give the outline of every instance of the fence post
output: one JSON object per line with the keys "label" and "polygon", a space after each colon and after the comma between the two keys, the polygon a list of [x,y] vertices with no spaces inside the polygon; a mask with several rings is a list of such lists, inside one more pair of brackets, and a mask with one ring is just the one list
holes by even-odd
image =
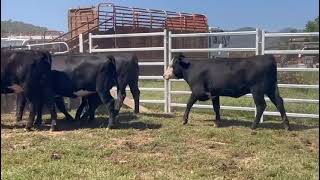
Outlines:
{"label": "fence post", "polygon": [[265,47],[265,32],[263,29],[261,32],[261,55],[264,55]]}
{"label": "fence post", "polygon": [[[167,31],[168,30],[164,29],[163,42],[164,50],[163,54],[164,60],[164,72],[166,71],[168,63],[168,55],[167,42],[168,44],[167,39]],[[168,80],[164,79],[164,112],[167,113],[168,113],[168,92],[169,94],[168,87]]]}
{"label": "fence post", "polygon": [[[262,31],[258,28],[256,28],[256,52],[255,50],[256,55],[262,55],[262,46],[263,48],[262,44],[262,40],[260,41],[260,37],[262,39],[262,33],[261,33]],[[260,119],[261,124],[263,121],[264,116],[263,113]],[[257,111],[255,108],[255,116],[257,115]],[[261,44],[259,43],[261,42]]]}
{"label": "fence post", "polygon": [[[170,30],[168,33],[168,47],[167,45],[168,49],[168,66],[170,65],[172,58],[172,51],[171,53],[172,45],[172,39],[171,35],[172,33]],[[171,113],[171,82],[172,81],[168,80],[168,113]]]}
{"label": "fence post", "polygon": [[259,44],[260,40],[260,36],[259,32],[260,32],[259,28],[256,28],[256,52],[255,50],[256,55],[260,55],[260,51],[261,53]]}
{"label": "fence post", "polygon": [[88,39],[89,41],[89,53],[93,52],[92,51],[92,33],[89,33]]}
{"label": "fence post", "polygon": [[82,34],[83,33],[79,34],[79,53],[83,53],[83,35]]}

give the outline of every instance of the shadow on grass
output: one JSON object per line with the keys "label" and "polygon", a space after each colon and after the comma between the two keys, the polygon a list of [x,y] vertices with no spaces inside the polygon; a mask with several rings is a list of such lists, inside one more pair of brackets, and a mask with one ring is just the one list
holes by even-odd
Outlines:
{"label": "shadow on grass", "polygon": [[177,117],[173,114],[169,114],[159,113],[141,113],[138,115],[143,116],[149,117],[162,118],[174,118]]}
{"label": "shadow on grass", "polygon": [[[108,123],[108,118],[106,117],[96,117],[94,121],[90,121],[86,123],[87,122],[75,121],[71,122],[63,119],[57,121],[57,130],[60,131],[69,131],[79,129],[84,129],[88,128],[92,129],[97,128],[106,128]],[[148,123],[138,121],[138,117],[135,114],[126,112],[124,113],[120,113],[117,119],[120,123],[116,125],[115,129],[136,129],[140,130],[153,129],[158,129],[162,127],[162,125],[160,124]],[[3,124],[1,122],[1,129],[21,129],[25,127],[26,121],[22,121],[18,124],[9,124],[11,125]],[[45,131],[50,129],[50,120],[45,120],[45,124],[44,124],[38,129],[36,130]]]}
{"label": "shadow on grass", "polygon": [[9,124],[2,124],[1,122],[1,129],[20,129],[25,127],[25,123],[27,122],[22,121],[21,123],[17,124],[13,124],[7,125]]}
{"label": "shadow on grass", "polygon": [[[228,120],[224,120],[222,119],[221,121],[220,128],[239,126],[251,128],[253,121],[241,120],[233,120],[235,119]],[[260,123],[258,126],[258,130],[259,128],[270,129],[279,130],[284,129],[282,122],[283,121],[279,121],[277,122],[266,122]],[[292,122],[290,123],[291,131],[301,131],[311,129],[315,129],[320,127],[317,125],[307,125],[292,123]],[[211,119],[207,119],[202,121],[212,122],[212,126],[213,124],[213,120]]]}

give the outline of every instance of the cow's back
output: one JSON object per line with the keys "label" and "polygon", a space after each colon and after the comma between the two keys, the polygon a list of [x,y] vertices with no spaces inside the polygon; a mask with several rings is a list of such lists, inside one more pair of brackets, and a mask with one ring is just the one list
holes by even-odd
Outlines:
{"label": "cow's back", "polygon": [[268,87],[268,85],[276,83],[277,78],[276,65],[275,59],[269,55],[264,55],[262,56],[257,56],[246,58],[219,58],[195,61],[192,62],[188,72],[190,87],[195,86],[204,86],[205,91],[219,91],[225,90],[224,93],[229,92],[231,93],[226,95],[231,95],[237,94],[241,95],[249,93],[250,87],[258,83],[265,83]]}

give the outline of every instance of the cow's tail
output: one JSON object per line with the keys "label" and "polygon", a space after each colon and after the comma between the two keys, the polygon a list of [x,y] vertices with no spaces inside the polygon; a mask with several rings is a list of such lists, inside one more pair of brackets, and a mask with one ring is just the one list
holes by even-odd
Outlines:
{"label": "cow's tail", "polygon": [[50,65],[51,68],[52,64],[52,59],[51,55],[49,51],[45,51],[42,53],[44,60],[45,58]]}
{"label": "cow's tail", "polygon": [[271,55],[265,55],[266,58],[268,58],[266,59],[270,61],[270,66],[269,66],[270,68],[268,73],[270,76],[271,77],[270,80],[274,87],[275,88],[277,88],[277,64],[276,59],[274,55],[270,54]]}
{"label": "cow's tail", "polygon": [[138,64],[138,58],[136,54],[135,53],[132,57],[132,62],[133,62],[137,64]]}
{"label": "cow's tail", "polygon": [[113,55],[109,55],[107,56],[108,60],[110,60],[115,66],[115,59]]}
{"label": "cow's tail", "polygon": [[[112,61],[111,62],[111,65],[108,65],[104,64],[105,68],[104,69],[104,73],[110,73],[107,75],[113,79],[112,85],[113,83],[113,85],[117,84],[117,79],[116,66],[115,57],[111,55],[107,56],[108,60]],[[109,72],[106,72],[106,70],[107,68]]]}

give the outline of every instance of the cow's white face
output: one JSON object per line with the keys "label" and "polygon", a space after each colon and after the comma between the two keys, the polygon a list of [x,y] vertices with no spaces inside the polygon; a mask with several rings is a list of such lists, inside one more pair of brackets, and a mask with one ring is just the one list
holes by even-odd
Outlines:
{"label": "cow's white face", "polygon": [[176,79],[178,78],[174,75],[173,71],[173,67],[171,66],[169,66],[165,72],[163,76],[166,80],[172,79]]}

